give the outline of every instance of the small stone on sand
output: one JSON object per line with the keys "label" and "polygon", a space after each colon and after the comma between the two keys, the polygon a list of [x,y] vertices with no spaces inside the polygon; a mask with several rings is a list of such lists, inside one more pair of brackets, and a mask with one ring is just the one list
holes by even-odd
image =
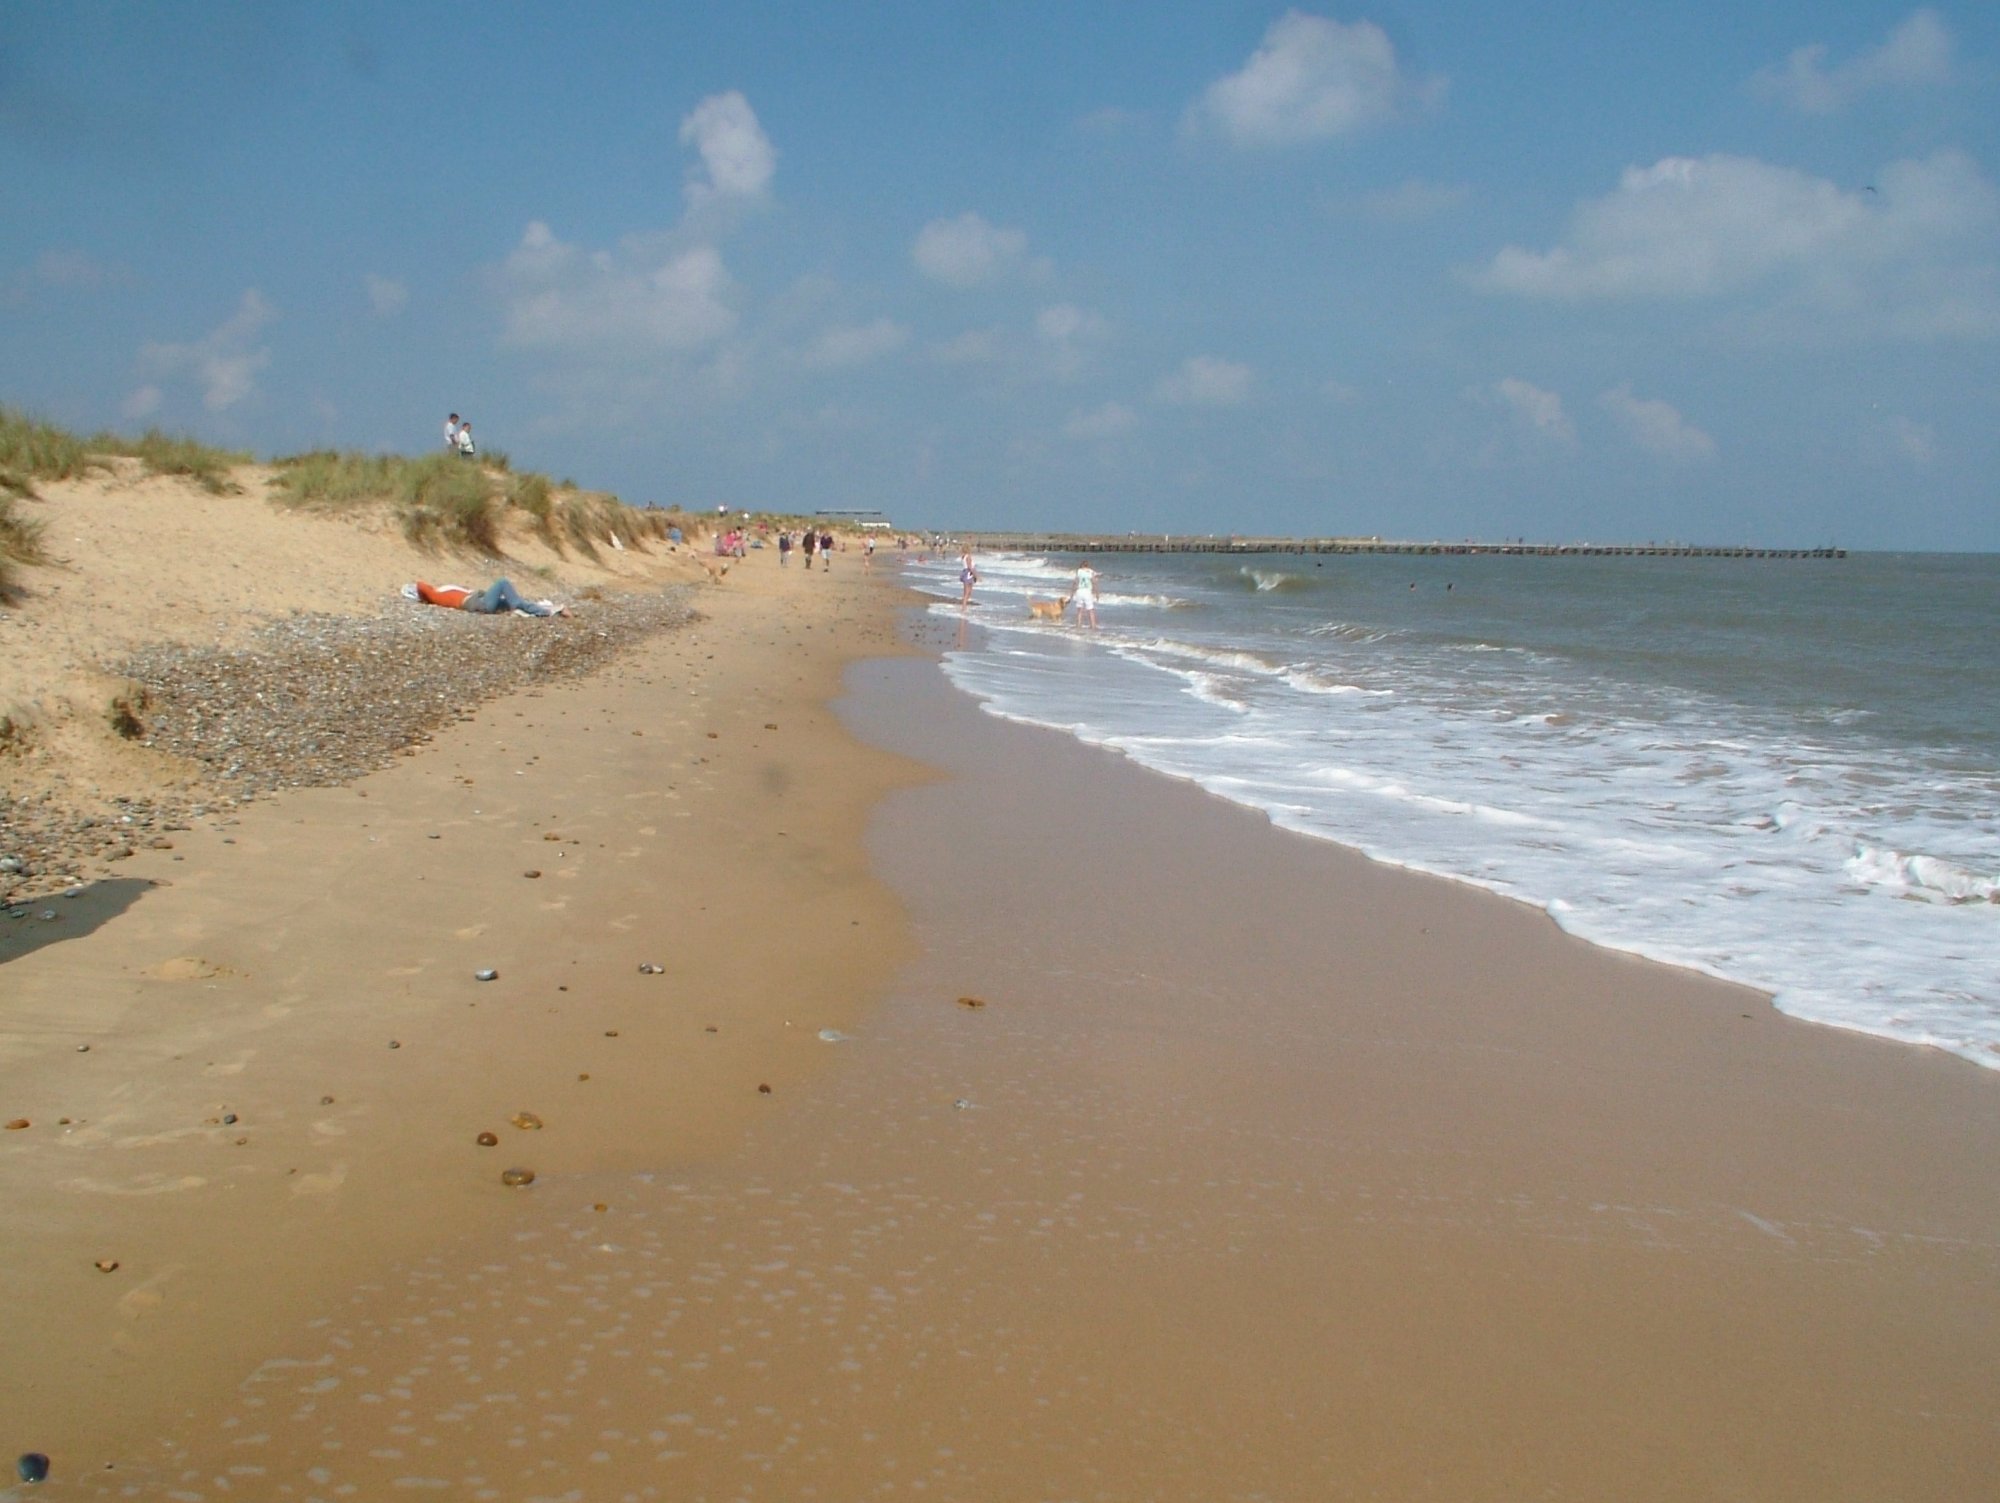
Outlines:
{"label": "small stone on sand", "polygon": [[510,1120],[515,1127],[524,1130],[539,1130],[544,1126],[543,1121],[536,1114],[526,1111],[514,1113]]}
{"label": "small stone on sand", "polygon": [[959,1006],[971,1009],[983,1008],[986,1004],[983,999],[972,996],[960,996],[957,1000]]}
{"label": "small stone on sand", "polygon": [[492,1131],[481,1131],[476,1138],[476,1143],[480,1146],[486,1147],[497,1146],[499,1139]]}
{"label": "small stone on sand", "polygon": [[508,1168],[501,1176],[503,1184],[512,1187],[521,1187],[531,1184],[535,1178],[535,1172],[528,1168]]}

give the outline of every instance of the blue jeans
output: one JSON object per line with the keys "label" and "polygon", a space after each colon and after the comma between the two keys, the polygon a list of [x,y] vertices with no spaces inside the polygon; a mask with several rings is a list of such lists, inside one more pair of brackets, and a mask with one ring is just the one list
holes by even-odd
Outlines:
{"label": "blue jeans", "polygon": [[461,610],[480,613],[500,613],[518,610],[537,616],[545,616],[553,613],[538,603],[526,600],[517,594],[509,580],[502,578],[485,590],[469,596],[463,603]]}

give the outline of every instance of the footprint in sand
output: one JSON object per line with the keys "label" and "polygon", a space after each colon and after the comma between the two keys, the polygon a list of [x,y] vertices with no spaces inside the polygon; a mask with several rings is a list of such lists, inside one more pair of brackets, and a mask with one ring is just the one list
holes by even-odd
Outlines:
{"label": "footprint in sand", "polygon": [[323,1195],[335,1193],[343,1186],[347,1171],[345,1161],[336,1163],[329,1171],[302,1175],[295,1179],[290,1187],[292,1196]]}
{"label": "footprint in sand", "polygon": [[483,935],[488,926],[482,923],[465,927],[455,931],[455,937],[461,939],[476,939]]}
{"label": "footprint in sand", "polygon": [[116,1303],[120,1314],[130,1319],[140,1318],[150,1313],[164,1303],[164,1296],[158,1286],[178,1274],[181,1265],[170,1265],[154,1274],[142,1283],[124,1293]]}
{"label": "footprint in sand", "polygon": [[149,1173],[125,1184],[84,1177],[61,1181],[58,1188],[71,1192],[123,1196],[145,1196],[198,1189],[207,1183],[204,1177],[191,1175],[175,1177]]}
{"label": "footprint in sand", "polygon": [[243,973],[197,956],[178,956],[159,963],[145,970],[141,973],[156,980],[176,981],[223,979],[241,979]]}

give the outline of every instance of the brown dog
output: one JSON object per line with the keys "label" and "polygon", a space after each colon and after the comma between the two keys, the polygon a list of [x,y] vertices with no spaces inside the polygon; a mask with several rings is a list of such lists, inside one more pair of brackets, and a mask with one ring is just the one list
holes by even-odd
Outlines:
{"label": "brown dog", "polygon": [[1062,620],[1071,598],[1066,596],[1058,600],[1050,601],[1030,599],[1028,603],[1031,619],[1040,620],[1058,621]]}

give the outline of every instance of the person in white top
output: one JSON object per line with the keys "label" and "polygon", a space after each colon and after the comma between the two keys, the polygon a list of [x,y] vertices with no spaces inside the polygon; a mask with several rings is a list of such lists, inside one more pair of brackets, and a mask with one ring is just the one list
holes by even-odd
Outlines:
{"label": "person in white top", "polygon": [[1087,616],[1090,625],[1094,628],[1098,626],[1095,595],[1096,571],[1085,561],[1079,564],[1076,572],[1072,601],[1077,613],[1077,618],[1080,622]]}
{"label": "person in white top", "polygon": [[472,458],[476,453],[469,420],[466,420],[458,430],[456,443],[457,451],[461,457]]}
{"label": "person in white top", "polygon": [[444,425],[444,441],[446,449],[456,451],[458,448],[458,437],[461,421],[459,415],[454,412],[449,415]]}

